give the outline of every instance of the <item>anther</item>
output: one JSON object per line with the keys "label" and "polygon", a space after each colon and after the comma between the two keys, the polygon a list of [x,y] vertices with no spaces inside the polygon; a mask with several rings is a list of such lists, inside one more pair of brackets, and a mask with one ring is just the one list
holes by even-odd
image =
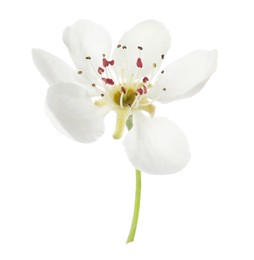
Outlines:
{"label": "anther", "polygon": [[166,91],[166,88],[161,89],[164,91]]}
{"label": "anther", "polygon": [[108,78],[107,80],[107,84],[112,85],[114,85],[114,81],[113,80]]}
{"label": "anther", "polygon": [[104,69],[100,67],[98,69],[98,73],[101,74],[104,72]]}
{"label": "anther", "polygon": [[143,85],[144,94],[147,94],[147,87]]}
{"label": "anther", "polygon": [[163,71],[162,69],[161,74],[164,74],[164,70]]}
{"label": "anther", "polygon": [[142,58],[138,58],[136,64],[138,68],[142,68],[143,66],[141,59]]}
{"label": "anther", "polygon": [[143,94],[143,89],[139,88],[138,90],[137,88],[137,92],[141,95]]}
{"label": "anther", "polygon": [[121,87],[121,91],[125,94],[126,94],[126,89],[123,87]]}
{"label": "anther", "polygon": [[122,46],[122,49],[127,49],[127,46]]}
{"label": "anther", "polygon": [[155,63],[153,63],[153,67],[156,68],[157,64]]}
{"label": "anther", "polygon": [[139,50],[143,50],[143,47],[139,46],[138,47]]}
{"label": "anther", "polygon": [[104,97],[104,94],[102,92],[101,97]]}
{"label": "anther", "polygon": [[163,53],[161,56],[161,59],[164,59],[165,55]]}
{"label": "anther", "polygon": [[143,86],[144,94],[147,94],[147,88],[144,84]]}
{"label": "anther", "polygon": [[149,80],[148,77],[144,77],[143,79],[143,83],[145,83]]}
{"label": "anther", "polygon": [[102,54],[103,57],[106,57],[106,54]]}
{"label": "anther", "polygon": [[96,87],[96,84],[94,83],[93,82],[92,87]]}
{"label": "anther", "polygon": [[82,71],[78,71],[78,74],[82,74]]}
{"label": "anther", "polygon": [[102,80],[105,84],[114,85],[114,81],[112,79],[108,78],[102,78]]}
{"label": "anther", "polygon": [[109,63],[108,62],[104,57],[103,60],[103,66],[106,67],[107,67]]}
{"label": "anther", "polygon": [[91,57],[89,56],[86,57],[87,60],[91,60]]}
{"label": "anther", "polygon": [[118,43],[117,48],[120,48],[121,46],[121,44],[119,44]]}

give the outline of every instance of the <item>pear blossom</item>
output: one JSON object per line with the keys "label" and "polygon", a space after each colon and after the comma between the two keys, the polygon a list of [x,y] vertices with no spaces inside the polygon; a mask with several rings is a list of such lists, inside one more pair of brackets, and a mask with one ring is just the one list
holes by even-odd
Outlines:
{"label": "pear blossom", "polygon": [[[190,159],[190,154],[187,139],[181,130],[172,122],[166,118],[160,117],[154,117],[156,102],[166,104],[174,101],[192,96],[200,91],[216,69],[217,57],[217,51],[196,50],[161,69],[161,65],[170,47],[171,39],[168,30],[159,21],[149,20],[141,22],[125,33],[119,41],[111,56],[111,37],[104,27],[88,20],[80,20],[71,26],[66,28],[63,33],[63,39],[76,68],[71,67],[59,58],[45,51],[35,48],[32,53],[35,65],[50,86],[47,93],[46,104],[48,114],[52,122],[61,132],[79,142],[88,143],[95,141],[104,134],[104,117],[113,110],[116,114],[115,130],[112,136],[117,140],[126,135],[123,142],[128,158],[137,170],[152,174],[168,174],[177,172],[184,168]],[[125,127],[130,123],[131,127],[125,135]]]}

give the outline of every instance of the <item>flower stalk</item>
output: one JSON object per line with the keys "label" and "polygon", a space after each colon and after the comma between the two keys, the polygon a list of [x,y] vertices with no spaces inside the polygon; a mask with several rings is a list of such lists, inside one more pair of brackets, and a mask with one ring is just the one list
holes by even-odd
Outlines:
{"label": "flower stalk", "polygon": [[[136,190],[135,195],[134,210],[131,225],[128,237],[126,242],[127,244],[134,241],[137,227],[139,215],[140,208],[141,194],[141,171],[137,169],[136,170]],[[131,115],[126,122],[126,127],[127,125],[128,130],[132,130],[131,129],[133,125],[133,116]]]}
{"label": "flower stalk", "polygon": [[135,236],[138,222],[140,206],[141,194],[141,171],[137,170],[136,171],[136,190],[135,199],[133,216],[131,226],[128,237],[126,243],[129,243],[134,241]]}

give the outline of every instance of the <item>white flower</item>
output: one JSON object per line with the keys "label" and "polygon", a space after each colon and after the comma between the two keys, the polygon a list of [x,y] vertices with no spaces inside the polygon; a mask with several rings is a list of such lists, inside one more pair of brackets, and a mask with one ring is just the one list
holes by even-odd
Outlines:
{"label": "white flower", "polygon": [[[104,116],[111,111],[115,111],[117,116],[116,121],[116,128],[113,136],[116,140],[123,135],[127,119],[133,114],[133,127],[126,135],[124,143],[128,157],[136,169],[153,174],[167,174],[179,171],[188,163],[190,156],[187,140],[179,128],[166,118],[158,117],[153,118],[155,110],[154,101],[165,103],[175,100],[189,97],[199,92],[216,69],[217,54],[215,50],[209,51],[195,51],[169,65],[164,70],[158,70],[170,46],[170,36],[166,28],[159,22],[152,20],[141,22],[123,35],[110,58],[111,40],[107,31],[101,26],[87,20],[80,20],[70,27],[66,28],[63,34],[63,40],[69,51],[76,68],[74,69],[58,58],[42,50],[33,50],[33,57],[35,65],[48,82],[50,86],[47,95],[46,102],[50,118],[57,128],[77,141],[87,143],[97,140],[104,132]],[[149,118],[143,113],[149,113]]]}

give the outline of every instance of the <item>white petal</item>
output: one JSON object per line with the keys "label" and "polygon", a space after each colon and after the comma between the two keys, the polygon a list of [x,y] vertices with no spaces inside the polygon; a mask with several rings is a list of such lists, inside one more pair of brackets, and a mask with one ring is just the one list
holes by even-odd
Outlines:
{"label": "white petal", "polygon": [[[87,143],[95,141],[98,138],[104,133],[104,117],[108,110],[97,106],[93,104],[87,93],[85,89],[77,85],[69,83],[57,83],[49,88],[46,100],[46,105],[50,112],[48,115],[53,115],[53,118],[51,118],[52,123],[63,133],[62,129],[70,136],[77,141]],[[62,128],[57,127],[58,124]]]}
{"label": "white petal", "polygon": [[177,172],[186,166],[190,158],[190,154],[188,144],[185,136],[177,126],[166,118],[148,118],[139,112],[134,114],[134,126],[127,135],[124,141],[124,145],[129,159],[136,169],[152,174],[168,174]]}
{"label": "white petal", "polygon": [[[170,46],[170,36],[168,31],[163,24],[153,20],[147,20],[138,24],[128,31],[123,35],[119,42],[118,46],[122,46],[114,50],[113,58],[115,61],[115,70],[118,75],[122,75],[122,71],[124,68],[124,75],[127,79],[133,74],[137,75],[134,77],[143,76],[147,76],[151,75],[154,70],[158,69],[163,59],[163,55],[165,56]],[[143,65],[142,69],[136,67],[137,58],[141,58]],[[138,47],[144,48],[141,51]],[[156,64],[156,68],[154,68],[154,64]]]}
{"label": "white petal", "polygon": [[[63,33],[63,40],[69,50],[71,56],[78,70],[83,70],[90,82],[97,83],[98,75],[96,72],[98,67],[102,66],[103,53],[107,57],[109,56],[111,48],[111,39],[109,34],[104,27],[88,20],[80,20],[71,26],[66,28]],[[91,59],[86,59],[87,57],[91,57]]]}
{"label": "white petal", "polygon": [[55,83],[59,81],[69,82],[73,82],[74,69],[73,69],[67,64],[63,61],[57,57],[45,51],[38,49],[33,49],[32,52],[33,59],[35,64],[37,68],[45,79],[47,80],[50,85]]}
{"label": "white petal", "polygon": [[33,49],[32,52],[33,59],[36,66],[39,71],[49,84],[50,85],[54,84],[58,82],[67,82],[72,83],[79,84],[86,88],[89,93],[89,95],[94,95],[98,94],[93,87],[91,87],[81,74],[78,74],[78,71],[75,70],[70,66],[59,58],[47,52],[40,49]]}
{"label": "white petal", "polygon": [[149,97],[158,101],[162,103],[167,103],[171,101],[184,98],[189,97],[195,94],[200,91],[213,73],[215,72],[217,63],[217,53],[216,49],[211,51],[195,51],[179,59],[165,68],[163,74],[159,75],[157,80],[155,81],[154,86],[149,92]]}

